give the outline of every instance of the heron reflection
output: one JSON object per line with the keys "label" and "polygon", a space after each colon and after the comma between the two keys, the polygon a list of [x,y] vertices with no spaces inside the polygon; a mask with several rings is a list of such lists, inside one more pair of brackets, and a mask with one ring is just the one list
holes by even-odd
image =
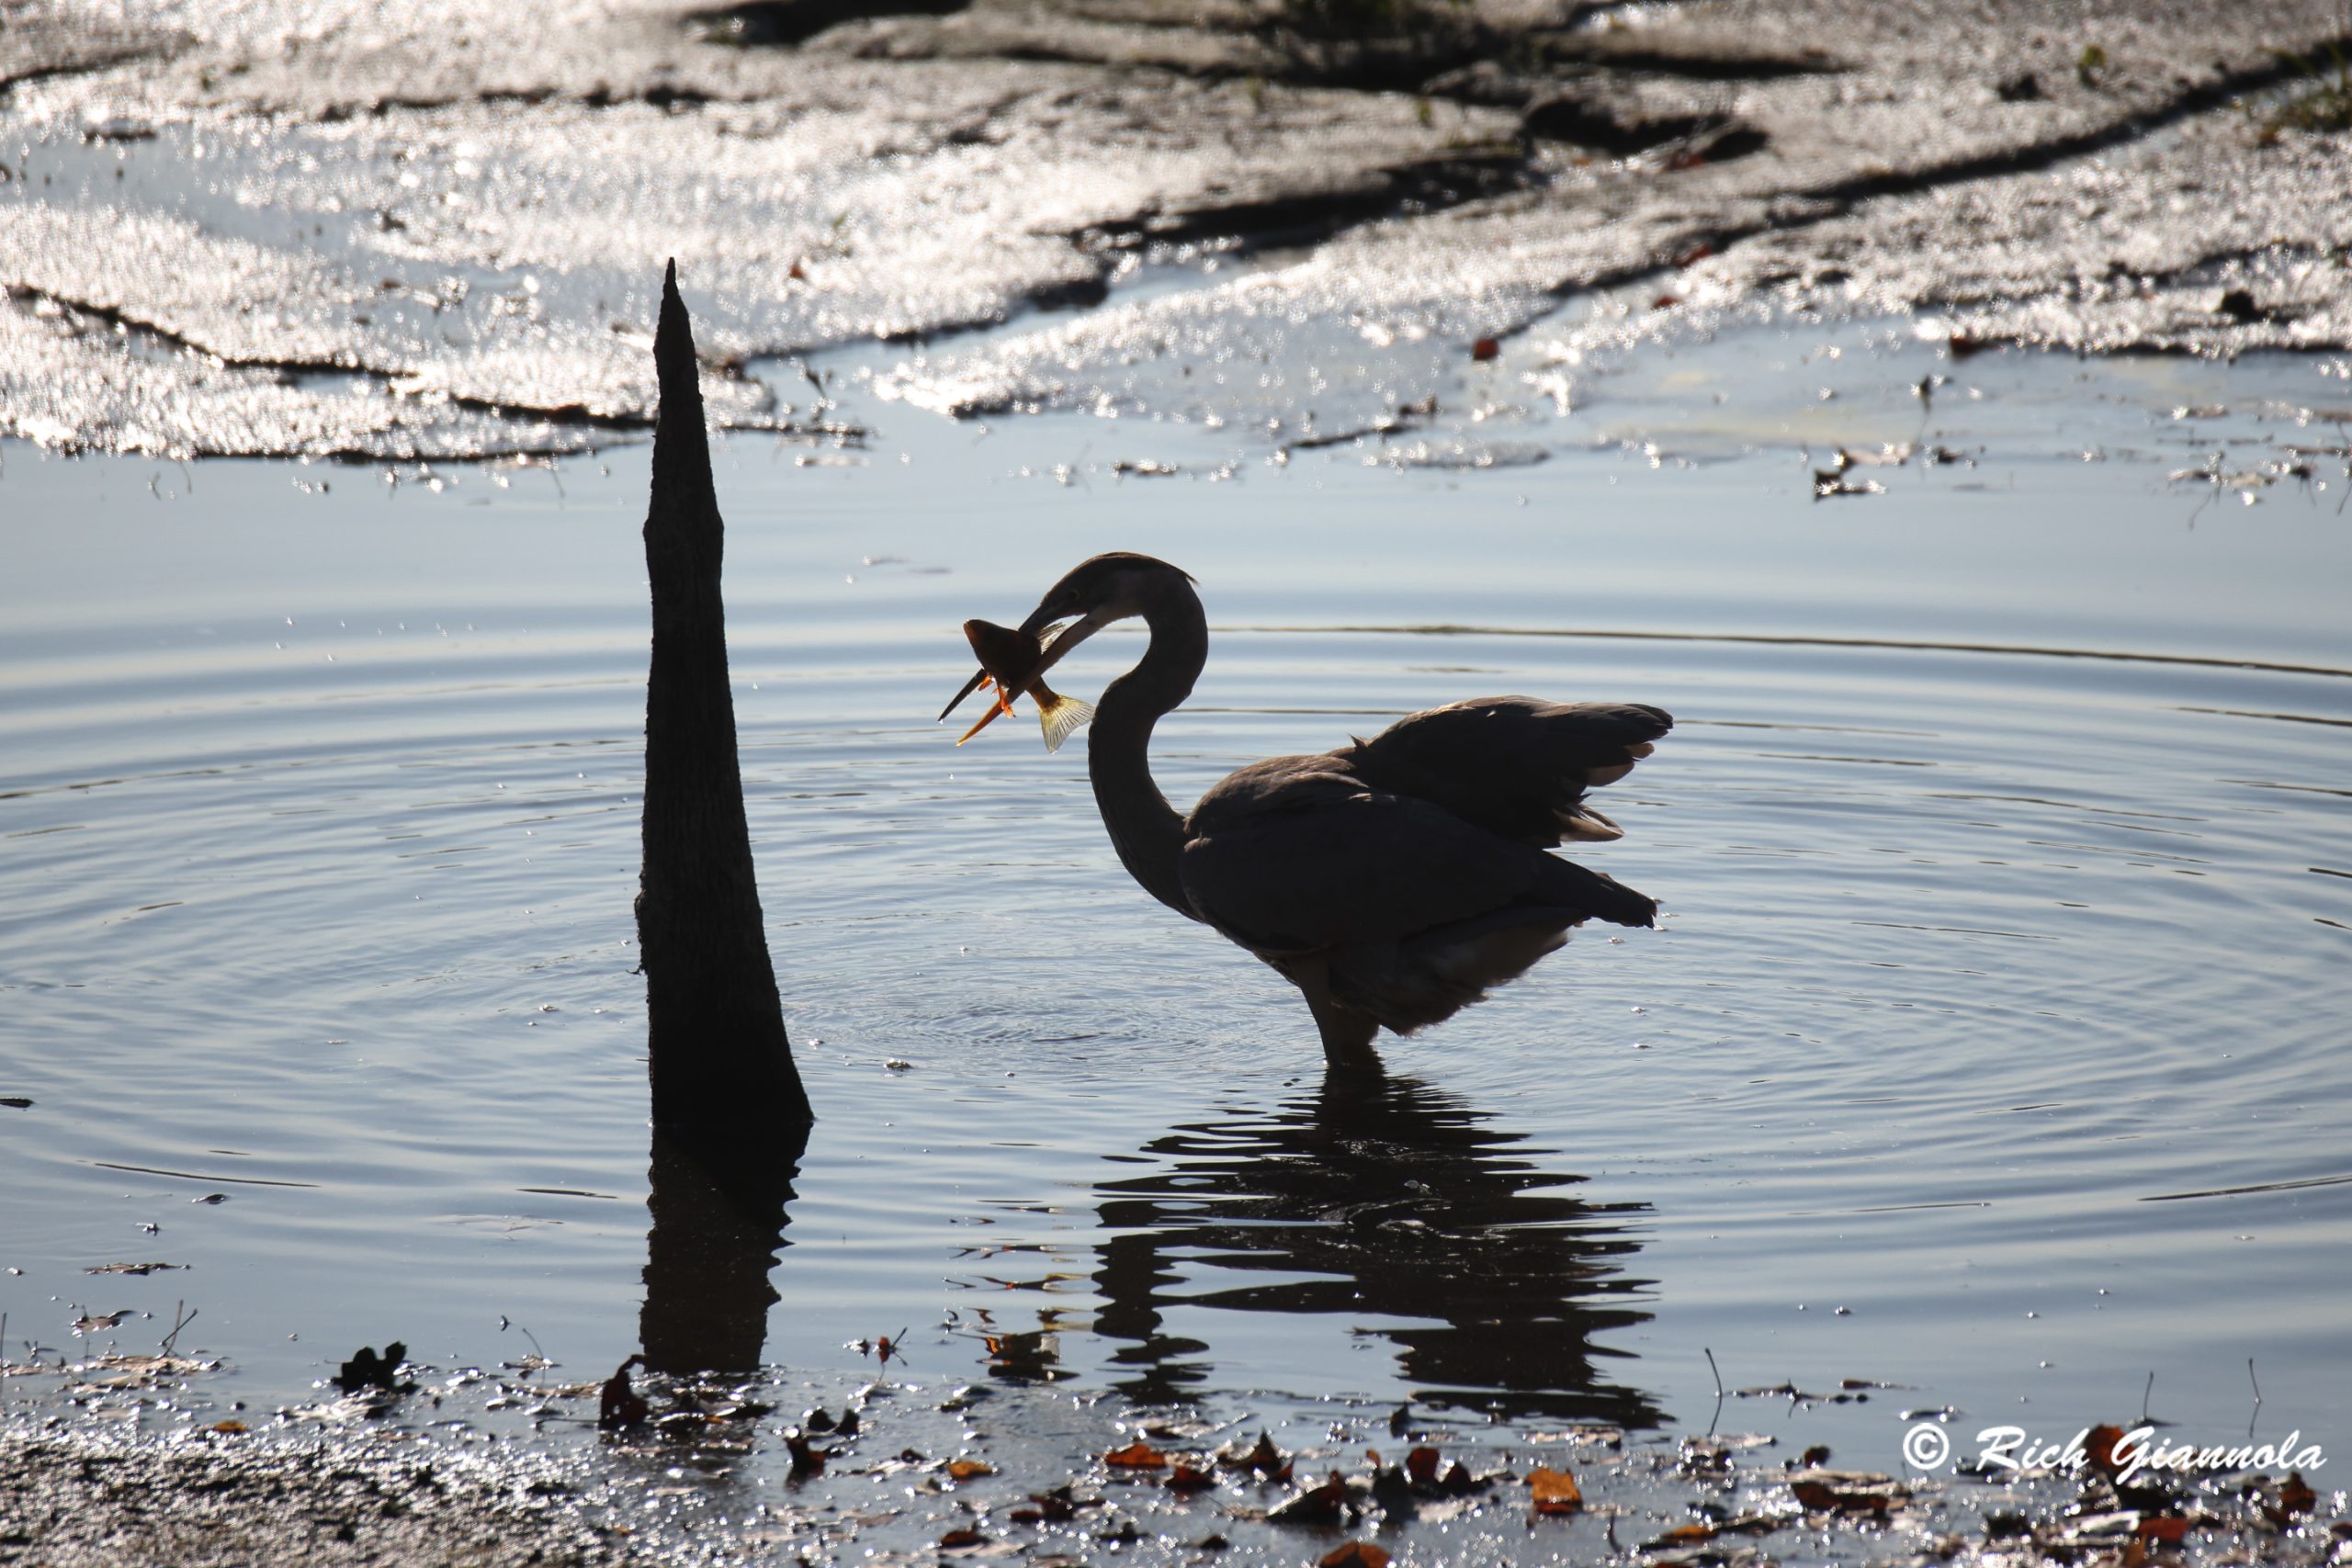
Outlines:
{"label": "heron reflection", "polygon": [[1216,1372],[1213,1347],[1186,1334],[1213,1331],[1215,1311],[1284,1313],[1348,1318],[1395,1344],[1398,1372],[1422,1404],[1641,1427],[1662,1420],[1649,1395],[1613,1381],[1606,1365],[1631,1353],[1595,1343],[1646,1321],[1646,1282],[1623,1271],[1641,1243],[1633,1227],[1647,1204],[1591,1202],[1566,1190],[1584,1179],[1543,1169],[1521,1134],[1492,1128],[1487,1116],[1420,1083],[1333,1067],[1317,1092],[1266,1113],[1179,1127],[1144,1147],[1160,1168],[1102,1185],[1096,1290],[1105,1301],[1093,1324],[1128,1375],[1115,1386],[1144,1402],[1170,1402],[1199,1391]]}

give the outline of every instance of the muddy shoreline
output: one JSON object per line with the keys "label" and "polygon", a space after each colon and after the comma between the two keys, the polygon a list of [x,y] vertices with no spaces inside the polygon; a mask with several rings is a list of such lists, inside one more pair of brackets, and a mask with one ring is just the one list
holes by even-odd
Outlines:
{"label": "muddy shoreline", "polygon": [[1500,1],[1458,8],[981,0],[956,9],[752,5],[718,11],[458,1],[385,17],[257,3],[110,28],[41,4],[18,7],[0,42],[1,164],[0,431],[62,449],[417,459],[565,453],[639,435],[653,401],[643,337],[662,261],[675,254],[700,321],[716,422],[824,443],[842,438],[787,361],[866,342],[908,345],[890,379],[909,402],[957,414],[1059,406],[1296,427],[1306,399],[1247,395],[1191,373],[1204,357],[1320,367],[1325,425],[1412,402],[1479,338],[1509,343],[1581,301],[1615,319],[1667,299],[1702,333],[1715,312],[1917,313],[1957,341],[2217,355],[2352,345],[2352,212],[2328,51],[2345,46],[2340,7],[2284,0],[2221,20],[2204,6],[2105,7],[2057,26],[2030,6],[1867,7],[1838,0],[1629,7]]}

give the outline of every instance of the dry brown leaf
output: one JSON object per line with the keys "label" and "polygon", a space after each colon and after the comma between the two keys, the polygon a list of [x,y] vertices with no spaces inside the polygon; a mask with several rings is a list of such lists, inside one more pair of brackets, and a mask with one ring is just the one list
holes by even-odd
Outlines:
{"label": "dry brown leaf", "polygon": [[1583,1501],[1580,1489],[1572,1475],[1564,1472],[1540,1467],[1528,1475],[1534,1508],[1538,1514],[1557,1515],[1574,1514],[1583,1506]]}
{"label": "dry brown leaf", "polygon": [[1799,1504],[1809,1511],[1849,1512],[1885,1512],[1899,1491],[1889,1477],[1868,1472],[1816,1470],[1792,1478],[1792,1486]]}
{"label": "dry brown leaf", "polygon": [[1344,1479],[1335,1470],[1324,1483],[1297,1494],[1276,1506],[1267,1516],[1270,1520],[1280,1522],[1330,1523],[1340,1517],[1348,1501]]}
{"label": "dry brown leaf", "polygon": [[1221,1450],[1217,1456],[1218,1463],[1233,1468],[1250,1470],[1264,1475],[1280,1479],[1286,1475],[1289,1468],[1288,1462],[1272,1442],[1269,1435],[1261,1430],[1256,1446],[1246,1453],[1236,1453],[1229,1450]]}
{"label": "dry brown leaf", "polygon": [[978,1460],[959,1458],[949,1461],[946,1466],[946,1472],[953,1480],[960,1482],[997,1474],[995,1468]]}
{"label": "dry brown leaf", "polygon": [[1318,1559],[1318,1568],[1386,1568],[1391,1561],[1390,1554],[1378,1545],[1364,1541],[1348,1541]]}
{"label": "dry brown leaf", "polygon": [[1114,1468],[1132,1469],[1159,1469],[1167,1467],[1168,1458],[1163,1452],[1144,1442],[1138,1441],[1104,1454],[1104,1463]]}

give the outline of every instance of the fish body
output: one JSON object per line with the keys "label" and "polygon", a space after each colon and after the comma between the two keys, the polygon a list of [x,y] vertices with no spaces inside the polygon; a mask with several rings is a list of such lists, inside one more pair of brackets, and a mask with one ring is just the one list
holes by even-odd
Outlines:
{"label": "fish body", "polygon": [[1093,704],[1055,694],[1043,679],[1046,646],[1052,640],[1051,631],[1035,639],[1015,629],[976,619],[965,622],[963,629],[981,666],[980,688],[994,687],[994,703],[958,741],[961,746],[1001,714],[1012,714],[1013,697],[1024,692],[1037,703],[1044,739],[1049,752],[1057,750],[1068,738],[1094,716]]}

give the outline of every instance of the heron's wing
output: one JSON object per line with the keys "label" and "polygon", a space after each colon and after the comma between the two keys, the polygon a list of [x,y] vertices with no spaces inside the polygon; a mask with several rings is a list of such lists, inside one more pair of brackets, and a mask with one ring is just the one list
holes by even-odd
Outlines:
{"label": "heron's wing", "polygon": [[1620,837],[1616,824],[1583,804],[1587,792],[1622,778],[1672,727],[1672,718],[1657,707],[1630,704],[1558,704],[1519,695],[1472,699],[1409,716],[1342,756],[1356,777],[1375,788],[1429,802],[1490,833],[1530,845],[1555,846],[1565,839],[1596,840]]}
{"label": "heron's wing", "polygon": [[1202,798],[1189,822],[1180,867],[1186,895],[1207,921],[1252,950],[1273,954],[1398,941],[1463,922],[1524,909],[1532,920],[1559,915],[1561,927],[1592,916],[1632,926],[1651,924],[1656,904],[1611,879],[1486,830],[1428,801],[1370,787],[1336,757],[1275,758],[1231,774]]}
{"label": "heron's wing", "polygon": [[1375,1024],[1403,1034],[1441,1021],[1519,975],[1563,942],[1566,929],[1594,916],[1628,926],[1653,923],[1656,903],[1606,876],[1485,830],[1429,802],[1369,788],[1338,757],[1277,758],[1235,773],[1204,796],[1189,822],[1180,867],[1184,891],[1204,918],[1306,988],[1328,1038],[1353,1019],[1368,1035]]}

